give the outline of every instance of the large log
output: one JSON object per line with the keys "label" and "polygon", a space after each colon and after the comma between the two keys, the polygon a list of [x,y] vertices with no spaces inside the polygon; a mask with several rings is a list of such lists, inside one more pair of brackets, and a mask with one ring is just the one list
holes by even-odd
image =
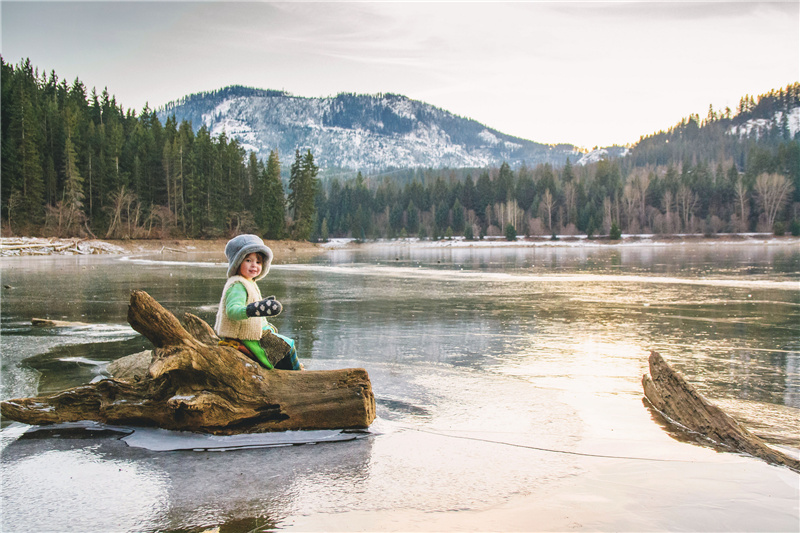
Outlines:
{"label": "large log", "polygon": [[800,461],[771,447],[697,392],[680,373],[672,369],[659,353],[652,351],[649,357],[650,375],[645,374],[642,379],[645,396],[653,407],[664,415],[668,420],[684,427],[732,450],[753,455],[774,464],[784,465],[800,473]]}
{"label": "large log", "polygon": [[[232,348],[202,342],[188,333],[176,318],[145,292],[133,291],[127,317],[131,326],[150,340],[155,347],[147,375],[138,381],[107,379],[46,396],[0,401],[0,413],[6,418],[34,425],[91,420],[113,425],[154,426],[167,429],[203,432],[221,435],[272,431],[312,429],[367,428],[375,418],[375,403],[368,374],[363,368],[322,371],[297,371],[267,370]],[[213,332],[194,323],[193,329],[208,342],[213,342]]]}

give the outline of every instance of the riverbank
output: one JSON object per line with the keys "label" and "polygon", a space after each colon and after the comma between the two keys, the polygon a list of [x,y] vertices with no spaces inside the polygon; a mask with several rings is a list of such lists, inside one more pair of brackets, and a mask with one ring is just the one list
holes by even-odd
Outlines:
{"label": "riverbank", "polygon": [[[0,238],[0,257],[48,255],[83,255],[108,254],[129,255],[162,253],[195,254],[218,253],[223,256],[227,239],[176,239],[116,240],[41,238],[34,237]],[[319,245],[307,242],[287,241],[265,241],[279,259],[296,254],[318,253],[322,251]]]}
{"label": "riverbank", "polygon": [[384,239],[362,242],[349,238],[335,238],[319,245],[328,249],[342,249],[371,246],[409,246],[435,248],[439,247],[468,248],[495,247],[608,247],[631,246],[662,246],[696,244],[716,245],[727,244],[759,244],[800,245],[800,237],[788,236],[778,237],[768,233],[747,233],[745,234],[720,234],[713,236],[696,234],[660,235],[643,234],[637,235],[623,235],[621,239],[611,241],[607,237],[590,239],[585,236],[558,236],[554,239],[550,237],[520,237],[511,242],[502,237],[486,237],[480,240],[467,240],[462,237],[438,240],[421,240],[416,238],[394,239]]}
{"label": "riverbank", "polygon": [[[432,241],[415,238],[395,239],[383,239],[363,242],[349,238],[335,238],[323,243],[285,240],[265,240],[266,244],[272,249],[278,262],[290,262],[293,256],[322,253],[331,249],[356,249],[364,247],[465,248],[500,247],[614,247],[637,246],[669,246],[695,244],[708,245],[800,245],[800,237],[788,236],[779,237],[766,233],[749,233],[745,234],[721,234],[714,236],[693,235],[689,234],[668,236],[654,235],[623,235],[621,239],[613,241],[606,238],[589,239],[585,236],[561,236],[555,239],[547,237],[527,237],[509,241],[501,237],[486,237],[480,240],[467,240],[462,237]],[[106,254],[128,255],[151,254],[223,254],[227,239],[162,239],[116,240],[43,238],[33,237],[0,238],[0,257],[55,255],[83,255]]]}

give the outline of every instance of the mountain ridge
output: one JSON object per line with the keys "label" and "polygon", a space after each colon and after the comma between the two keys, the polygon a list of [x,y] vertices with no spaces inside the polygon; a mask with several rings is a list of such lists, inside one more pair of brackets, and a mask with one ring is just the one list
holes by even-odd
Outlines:
{"label": "mountain ridge", "polygon": [[512,165],[550,163],[561,165],[569,158],[577,161],[583,153],[571,144],[549,145],[511,136],[473,120],[393,92],[368,95],[341,93],[333,97],[298,97],[286,92],[233,85],[213,92],[193,94],[167,104],[155,111],[161,121],[174,114],[178,122],[185,120],[191,123],[195,132],[205,126],[214,137],[224,132],[229,137],[237,139],[245,150],[255,152],[259,159],[266,160],[270,151],[277,148],[282,160],[290,159],[295,149],[310,149],[321,166],[371,171],[394,168],[435,167],[482,167],[507,162]]}

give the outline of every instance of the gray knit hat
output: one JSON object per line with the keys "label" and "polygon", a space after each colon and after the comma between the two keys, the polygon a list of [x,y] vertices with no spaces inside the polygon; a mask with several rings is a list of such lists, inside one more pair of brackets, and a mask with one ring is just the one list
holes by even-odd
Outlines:
{"label": "gray knit hat", "polygon": [[264,260],[261,273],[253,281],[258,281],[267,275],[273,258],[273,251],[263,243],[262,239],[255,235],[251,234],[243,234],[235,237],[228,242],[225,248],[225,254],[228,260],[228,264],[227,277],[237,275],[242,262],[247,255],[254,252],[258,252],[264,256]]}

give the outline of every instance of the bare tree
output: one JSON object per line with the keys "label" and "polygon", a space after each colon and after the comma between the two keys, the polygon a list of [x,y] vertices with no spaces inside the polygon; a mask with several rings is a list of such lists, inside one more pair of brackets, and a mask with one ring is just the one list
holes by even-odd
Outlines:
{"label": "bare tree", "polygon": [[634,183],[638,193],[638,199],[640,204],[639,209],[640,220],[643,229],[647,224],[647,211],[646,192],[649,186],[650,180],[650,173],[643,171],[637,174],[637,178]]}
{"label": "bare tree", "polygon": [[739,220],[737,226],[737,231],[746,231],[747,227],[747,219],[749,215],[748,196],[748,192],[741,176],[739,176],[735,185],[734,189],[739,215]]}
{"label": "bare tree", "polygon": [[678,190],[676,199],[682,217],[683,227],[685,231],[689,230],[690,226],[689,222],[696,208],[698,202],[698,198],[695,192],[694,192],[685,185],[681,185]]}
{"label": "bare tree", "polygon": [[665,228],[667,232],[674,233],[675,231],[673,216],[673,211],[674,198],[673,194],[670,190],[666,190],[662,198],[662,202],[665,213]]}
{"label": "bare tree", "polygon": [[542,200],[540,204],[540,208],[546,213],[548,222],[547,226],[548,230],[552,231],[552,213],[554,206],[554,199],[549,189],[546,189]]}
{"label": "bare tree", "polygon": [[763,213],[768,228],[773,228],[775,220],[786,202],[793,189],[792,183],[781,174],[775,173],[762,173],[756,178],[755,190],[758,195],[759,203],[763,209]]}
{"label": "bare tree", "polygon": [[[105,208],[110,214],[110,223],[106,234],[106,238],[115,237],[119,238],[124,237],[132,237],[130,223],[130,215],[131,207],[137,202],[137,198],[135,194],[127,190],[124,185],[119,190],[109,194],[109,198],[111,205]],[[124,232],[124,223],[127,223],[128,231]]]}
{"label": "bare tree", "polygon": [[566,208],[566,223],[568,224],[572,222],[571,218],[571,214],[576,208],[576,190],[573,182],[569,182],[565,183],[564,188],[564,192]]}
{"label": "bare tree", "polygon": [[602,229],[604,234],[609,234],[613,223],[612,218],[612,203],[610,198],[607,195],[603,200],[603,225]]}
{"label": "bare tree", "polygon": [[639,205],[638,198],[638,189],[629,181],[625,185],[623,189],[623,204],[627,221],[627,224],[626,228],[629,233],[636,233],[636,221],[637,217],[636,211]]}
{"label": "bare tree", "polygon": [[12,215],[22,204],[23,196],[21,191],[14,191],[8,198],[7,204],[8,222],[7,226],[11,232],[12,230]]}

